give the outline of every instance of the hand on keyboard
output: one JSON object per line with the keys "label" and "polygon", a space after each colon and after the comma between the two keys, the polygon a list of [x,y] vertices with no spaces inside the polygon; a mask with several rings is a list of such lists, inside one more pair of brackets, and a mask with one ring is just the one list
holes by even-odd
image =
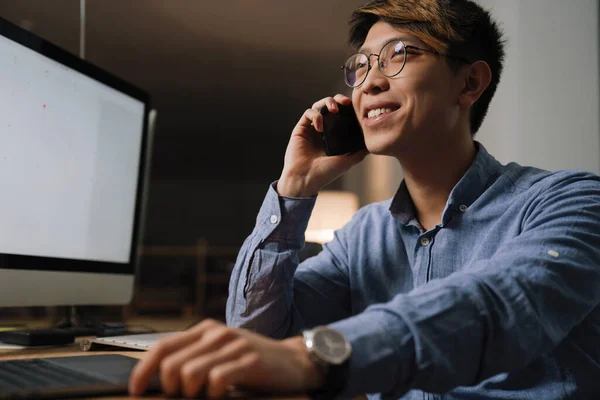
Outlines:
{"label": "hand on keyboard", "polygon": [[280,341],[274,340],[243,329],[231,328],[217,321],[205,320],[189,330],[177,334],[160,341],[153,346],[132,372],[129,385],[130,392],[135,395],[142,395],[153,376],[159,374],[164,393],[169,396],[176,396],[182,394],[187,397],[196,397],[204,388],[209,398],[223,398],[229,385],[239,385],[254,389],[285,392],[302,392],[317,389],[324,384],[324,372],[309,356],[300,336]]}

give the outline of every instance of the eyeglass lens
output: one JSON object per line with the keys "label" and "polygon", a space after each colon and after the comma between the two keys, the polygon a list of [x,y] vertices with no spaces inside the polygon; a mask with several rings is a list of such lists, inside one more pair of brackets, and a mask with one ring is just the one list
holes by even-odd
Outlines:
{"label": "eyeglass lens", "polygon": [[366,54],[358,53],[349,57],[344,66],[345,80],[348,86],[353,87],[358,86],[364,82],[369,71],[370,67],[370,57],[377,57],[379,70],[384,75],[388,77],[392,77],[400,73],[405,64],[406,52],[404,43],[399,40],[388,42],[382,49],[378,56],[375,53],[368,57]]}

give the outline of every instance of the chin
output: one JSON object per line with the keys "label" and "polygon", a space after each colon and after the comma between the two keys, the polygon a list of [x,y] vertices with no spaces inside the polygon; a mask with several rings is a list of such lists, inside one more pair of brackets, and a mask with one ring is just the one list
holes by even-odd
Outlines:
{"label": "chin", "polygon": [[392,148],[395,147],[393,141],[381,140],[382,138],[371,139],[371,140],[367,139],[366,142],[367,148],[370,153],[376,155],[383,155],[388,156],[392,155]]}
{"label": "chin", "polygon": [[365,134],[365,141],[370,154],[390,156],[394,156],[398,153],[398,149],[406,147],[407,138],[400,132],[386,132],[380,131],[371,133],[370,135],[368,131]]}

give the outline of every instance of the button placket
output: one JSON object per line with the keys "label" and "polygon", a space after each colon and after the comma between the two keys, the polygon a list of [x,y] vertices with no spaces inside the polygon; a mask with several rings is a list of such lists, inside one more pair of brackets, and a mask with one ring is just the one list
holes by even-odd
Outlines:
{"label": "button placket", "polygon": [[417,239],[415,250],[415,257],[414,268],[416,273],[415,276],[415,286],[417,287],[422,285],[426,283],[428,278],[428,271],[430,252],[431,239],[427,236],[423,236]]}

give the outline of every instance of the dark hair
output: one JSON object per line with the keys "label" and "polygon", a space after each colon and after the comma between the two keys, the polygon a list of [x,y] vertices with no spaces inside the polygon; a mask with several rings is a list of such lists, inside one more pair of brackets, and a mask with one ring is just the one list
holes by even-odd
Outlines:
{"label": "dark hair", "polygon": [[350,24],[350,44],[357,48],[363,44],[370,29],[377,21],[383,21],[405,30],[439,53],[451,57],[446,59],[451,68],[455,70],[461,65],[454,59],[463,59],[473,62],[481,60],[488,64],[492,73],[492,80],[477,102],[473,104],[470,115],[470,128],[472,136],[478,131],[487,112],[489,105],[499,83],[505,54],[502,33],[497,24],[491,17],[489,12],[470,0],[374,0],[353,12]]}

